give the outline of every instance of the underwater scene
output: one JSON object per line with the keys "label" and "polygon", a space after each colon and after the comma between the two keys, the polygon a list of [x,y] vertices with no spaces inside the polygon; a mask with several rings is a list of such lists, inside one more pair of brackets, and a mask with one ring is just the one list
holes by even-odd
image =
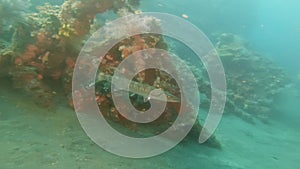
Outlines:
{"label": "underwater scene", "polygon": [[296,169],[300,167],[300,2],[296,0],[228,0],[73,0],[0,0],[0,169],[64,169],[68,168],[81,169],[272,169]]}

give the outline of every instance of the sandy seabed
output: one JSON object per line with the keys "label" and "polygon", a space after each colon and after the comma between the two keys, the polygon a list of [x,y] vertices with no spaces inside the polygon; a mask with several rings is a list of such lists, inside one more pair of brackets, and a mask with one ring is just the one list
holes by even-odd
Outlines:
{"label": "sandy seabed", "polygon": [[51,169],[49,168],[62,169],[68,168],[77,169],[185,169],[212,169],[216,168],[220,169],[263,169],[268,168],[277,169],[292,169],[299,168],[300,146],[300,138],[299,127],[290,126],[280,122],[273,122],[269,124],[264,124],[259,122],[254,125],[245,122],[233,116],[229,115],[224,116],[220,125],[216,133],[217,138],[222,142],[223,148],[220,150],[197,144],[196,142],[184,141],[171,150],[159,156],[146,159],[131,159],[119,157],[111,154],[105,151],[92,142],[84,132],[77,119],[75,112],[66,105],[62,104],[57,106],[54,110],[48,110],[39,107],[30,101],[30,97],[21,95],[6,85],[0,85],[0,159],[1,169]]}

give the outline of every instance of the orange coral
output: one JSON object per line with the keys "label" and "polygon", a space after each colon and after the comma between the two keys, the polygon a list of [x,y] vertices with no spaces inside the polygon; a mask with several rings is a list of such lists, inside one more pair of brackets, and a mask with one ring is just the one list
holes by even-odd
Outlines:
{"label": "orange coral", "polygon": [[38,80],[42,80],[43,79],[43,75],[42,74],[38,74],[37,77]]}
{"label": "orange coral", "polygon": [[27,62],[35,58],[36,56],[36,54],[38,50],[37,46],[36,46],[32,44],[31,44],[27,46],[27,49],[22,56],[22,60],[25,62]]}
{"label": "orange coral", "polygon": [[23,64],[23,60],[20,58],[16,58],[14,62],[15,65],[20,66]]}
{"label": "orange coral", "polygon": [[65,62],[68,68],[74,68],[75,67],[75,63],[76,63],[75,59],[71,57],[67,57]]}
{"label": "orange coral", "polygon": [[73,108],[74,107],[74,103],[72,98],[70,98],[68,102],[69,106]]}

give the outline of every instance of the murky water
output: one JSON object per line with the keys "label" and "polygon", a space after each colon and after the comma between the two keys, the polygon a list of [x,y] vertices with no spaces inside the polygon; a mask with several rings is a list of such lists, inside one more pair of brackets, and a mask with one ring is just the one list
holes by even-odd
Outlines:
{"label": "murky water", "polygon": [[[189,138],[184,139],[179,145],[169,151],[158,156],[142,159],[133,159],[116,156],[104,150],[91,141],[80,125],[70,101],[70,87],[67,82],[71,76],[67,75],[74,66],[73,60],[80,44],[78,40],[79,34],[85,32],[74,25],[62,24],[55,27],[54,20],[37,23],[30,20],[27,14],[38,12],[35,7],[48,2],[54,5],[66,5],[67,1],[74,5],[79,4],[79,0],[58,1],[42,1],[32,0],[27,9],[21,10],[17,3],[7,0],[0,0],[0,50],[0,79],[0,168],[7,169],[26,168],[65,168],[92,169],[96,168],[111,169],[135,168],[188,169],[208,168],[241,169],[285,168],[290,169],[299,168],[300,120],[300,62],[299,58],[300,50],[300,26],[299,11],[300,3],[295,0],[258,1],[244,2],[236,0],[230,2],[223,0],[192,0],[188,2],[176,0],[155,0],[151,1],[141,0],[136,9],[147,12],[156,12],[169,13],[180,17],[190,22],[205,33],[216,48],[224,65],[227,82],[227,101],[223,117],[214,135],[221,144],[223,148],[215,148],[210,146],[197,144],[197,140]],[[194,57],[194,53],[180,43],[169,41],[169,50],[177,54],[192,65],[196,72],[202,72],[203,82],[207,81],[207,75],[204,71],[205,67]],[[89,22],[101,25],[117,17],[111,8],[108,12],[96,14]],[[199,90],[205,94],[199,114],[202,123],[208,108],[205,101],[209,100],[210,89],[205,88],[204,83],[199,83],[204,87]],[[16,43],[14,37],[23,36],[33,37],[29,40],[19,39]],[[57,34],[47,40],[49,32]],[[70,13],[76,19],[76,10]],[[30,58],[32,53],[37,54],[36,58]],[[25,17],[29,20],[21,20],[17,17]],[[50,46],[46,41],[54,41]],[[60,52],[71,55],[65,57]],[[48,28],[47,24],[51,24],[53,29]],[[48,88],[41,88],[45,83]],[[54,95],[50,104],[50,96]],[[29,80],[33,76],[37,78]],[[54,11],[51,15],[56,16]],[[60,65],[55,67],[56,63]]]}

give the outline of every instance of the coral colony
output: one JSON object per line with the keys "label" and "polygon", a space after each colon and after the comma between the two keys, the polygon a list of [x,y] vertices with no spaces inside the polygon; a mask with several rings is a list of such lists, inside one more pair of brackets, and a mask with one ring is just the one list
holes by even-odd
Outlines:
{"label": "coral colony", "polygon": [[[32,14],[25,9],[18,9],[18,3],[24,3],[24,7],[29,5],[24,1],[12,1],[0,0],[0,77],[10,79],[14,87],[27,94],[33,96],[33,100],[43,107],[55,107],[56,89],[66,92],[64,101],[73,107],[71,92],[73,71],[77,57],[85,41],[93,31],[102,26],[95,15],[110,11],[120,16],[132,13],[141,13],[138,9],[139,0],[67,0],[60,6],[53,6],[49,4],[38,7],[38,12]],[[254,123],[256,118],[266,122],[272,111],[271,106],[275,95],[287,84],[285,74],[271,62],[248,48],[243,40],[236,35],[224,33],[216,36],[215,45],[224,65],[227,79],[227,100],[225,112],[238,116],[247,121]],[[143,97],[147,97],[149,91],[155,88],[163,89],[168,95],[168,103],[164,113],[156,120],[148,124],[140,124],[129,121],[118,112],[113,103],[110,89],[111,77],[116,67],[129,55],[139,50],[150,48],[168,49],[168,45],[161,35],[143,34],[124,39],[116,45],[104,56],[99,68],[95,88],[96,101],[105,118],[111,122],[120,124],[128,129],[135,131],[152,128],[149,132],[154,133],[161,132],[171,125],[178,114],[180,106],[180,94],[175,81],[165,72],[154,69],[147,69],[137,74],[130,86],[130,98],[133,105],[141,111],[149,108],[149,103],[144,101]],[[206,95],[206,100],[201,103],[204,108],[209,108],[210,90],[209,80],[205,74],[203,68],[190,65],[191,70],[195,73],[200,92]],[[213,136],[209,141],[214,147],[220,147],[220,142]],[[202,128],[198,119],[193,129],[198,131]],[[147,18],[145,22],[159,22],[152,18]],[[132,65],[137,66],[142,62]]]}

